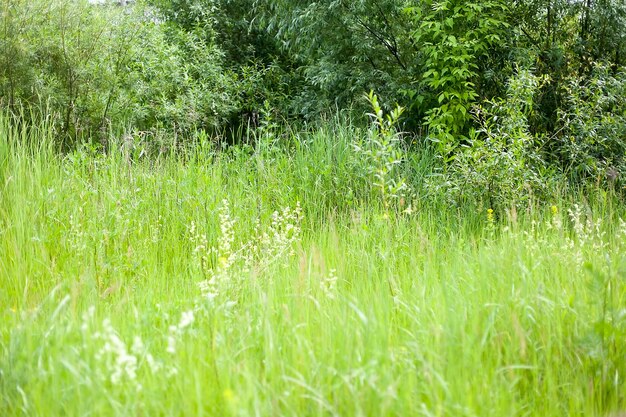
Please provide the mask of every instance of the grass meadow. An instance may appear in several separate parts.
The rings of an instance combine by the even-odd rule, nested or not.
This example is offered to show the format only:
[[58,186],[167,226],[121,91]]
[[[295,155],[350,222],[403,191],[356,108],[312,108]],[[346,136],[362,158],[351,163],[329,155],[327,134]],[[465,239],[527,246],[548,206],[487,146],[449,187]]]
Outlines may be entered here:
[[347,123],[289,133],[279,147],[267,136],[253,145],[222,148],[201,135],[189,150],[148,156],[140,144],[129,140],[105,154],[86,147],[66,154],[58,153],[45,122],[30,128],[20,127],[0,117],[0,416],[617,416],[626,411],[626,219],[623,203],[610,191],[565,192],[550,201],[537,201],[522,209],[450,205],[424,185],[434,162],[426,152],[414,152],[402,169],[414,193],[390,204],[370,185],[354,143],[365,133]]

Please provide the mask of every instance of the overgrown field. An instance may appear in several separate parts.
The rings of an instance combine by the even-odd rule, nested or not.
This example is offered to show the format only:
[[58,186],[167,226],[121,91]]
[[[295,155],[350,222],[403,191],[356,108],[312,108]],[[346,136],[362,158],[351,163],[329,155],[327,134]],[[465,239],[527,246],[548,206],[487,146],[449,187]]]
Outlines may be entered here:
[[626,214],[618,196],[597,189],[593,196],[568,192],[551,201],[533,201],[522,207],[451,206],[424,185],[431,166],[426,152],[412,154],[402,168],[412,192],[399,200],[377,189],[381,177],[400,193],[403,186],[393,168],[363,169],[358,162],[376,163],[378,156],[357,143],[366,133],[348,125],[291,134],[288,145],[274,146],[269,135],[253,145],[222,149],[201,136],[193,150],[147,158],[140,146],[129,142],[105,155],[85,148],[63,156],[55,151],[47,128],[18,129],[2,118],[0,125],[0,416],[610,416],[626,410]]

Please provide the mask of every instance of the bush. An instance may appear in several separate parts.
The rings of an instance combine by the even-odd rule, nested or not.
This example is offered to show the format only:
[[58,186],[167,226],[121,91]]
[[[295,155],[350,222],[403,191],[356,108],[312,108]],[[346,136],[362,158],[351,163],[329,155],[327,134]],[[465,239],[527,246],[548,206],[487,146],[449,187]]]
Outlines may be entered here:
[[126,47],[122,30],[126,16],[117,9],[107,9],[105,14],[103,8],[92,6],[84,1],[75,2],[66,0],[42,1],[9,0],[5,4],[2,21],[4,26],[0,60],[7,65],[0,66],[0,90],[7,99],[2,104],[14,112],[22,108],[37,108],[50,111],[65,139],[80,137],[98,130],[110,114],[110,98],[114,92],[116,74],[121,74]]
[[221,51],[210,39],[193,32],[183,32],[163,22],[154,10],[140,4],[120,8],[111,3],[95,5],[83,0],[7,0],[2,10],[2,37],[0,41],[0,85],[1,105],[15,112],[21,109],[37,109],[52,115],[58,135],[67,148],[85,139],[98,138],[104,145],[111,131],[119,132],[131,125],[145,131],[164,130],[183,134],[192,129],[213,129],[220,126],[237,105],[233,76],[223,70]]
[[555,163],[559,164],[570,179],[577,182],[588,181],[623,184],[622,174],[626,173],[626,74],[622,71],[613,74],[608,65],[596,64],[590,76],[569,78],[564,93],[564,104],[558,112],[559,135],[550,148],[551,156]]
[[460,147],[450,163],[446,166],[445,181],[434,181],[438,177],[431,178],[430,187],[445,187],[445,194],[455,204],[467,202],[491,208],[505,208],[513,204],[520,206],[528,206],[534,197],[544,197],[548,195],[558,178],[557,172],[546,164],[539,151],[543,140],[533,136],[529,130],[528,116],[533,112],[533,97],[542,81],[528,70],[521,69],[509,80],[507,98],[488,102],[486,106],[474,108],[474,116],[481,129],[471,132],[468,143]]
[[235,76],[223,70],[221,63],[221,51],[203,37],[201,31],[186,32],[174,25],[162,24],[147,24],[141,36],[142,47],[136,51],[130,65],[129,88],[125,91],[127,100],[132,109],[130,124],[140,130],[164,129],[177,135],[187,133],[197,129],[215,130],[224,125],[230,114],[236,110],[238,101],[236,93]]

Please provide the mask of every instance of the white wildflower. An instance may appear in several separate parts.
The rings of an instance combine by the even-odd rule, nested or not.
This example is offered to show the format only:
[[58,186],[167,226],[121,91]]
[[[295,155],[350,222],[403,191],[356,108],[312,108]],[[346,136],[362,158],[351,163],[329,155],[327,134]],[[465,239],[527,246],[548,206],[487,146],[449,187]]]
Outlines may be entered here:
[[194,314],[192,310],[181,313],[181,318],[178,325],[170,325],[167,340],[167,346],[166,351],[172,355],[176,353],[177,339],[182,335],[183,331],[191,325],[194,321]]
[[175,326],[170,326],[169,329],[169,333],[167,339],[167,346],[166,351],[171,354],[175,354],[176,352],[176,336],[178,332],[178,328]]
[[149,353],[147,353],[145,357],[146,362],[152,373],[155,374],[159,372],[162,367],[162,364],[154,359],[154,357]]
[[336,274],[336,269],[331,269],[328,276],[323,279],[321,283],[321,288],[325,295],[330,299],[334,299],[336,291],[336,285],[338,278]]
[[136,380],[138,361],[136,356],[128,352],[127,346],[115,331],[109,319],[108,318],[103,321],[103,332],[97,336],[103,340],[103,345],[96,355],[96,359],[105,363],[110,373],[110,379],[113,384],[117,384],[126,378],[131,381]]
[[131,348],[131,352],[135,354],[135,355],[139,355],[143,353],[145,351],[145,347],[143,343],[141,338],[139,336],[135,336]]
[[167,371],[166,376],[166,378],[171,378],[177,375],[178,373],[178,369],[174,367],[170,367]]
[[185,312],[182,313],[180,322],[178,326],[179,329],[183,329],[189,326],[193,323],[194,319],[194,314],[192,310]]

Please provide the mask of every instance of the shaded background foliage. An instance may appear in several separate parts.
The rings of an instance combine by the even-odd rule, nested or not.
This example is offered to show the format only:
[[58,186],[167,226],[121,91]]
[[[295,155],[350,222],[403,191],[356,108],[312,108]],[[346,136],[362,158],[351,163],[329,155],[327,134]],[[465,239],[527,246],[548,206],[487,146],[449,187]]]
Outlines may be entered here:
[[[365,125],[368,105],[363,92],[374,90],[387,111],[398,104],[406,108],[398,125],[413,146],[432,148],[439,159],[439,172],[468,172],[482,165],[469,163],[490,157],[493,163],[502,152],[525,172],[560,173],[574,185],[612,177],[612,188],[626,171],[624,160],[624,74],[626,34],[626,4],[615,0],[500,0],[478,1],[442,0],[325,0],[321,1],[253,0],[145,0],[119,7],[116,1],[95,5],[85,0],[8,0],[3,2],[0,26],[0,104],[9,112],[31,114],[43,111],[53,118],[62,144],[68,149],[86,140],[108,146],[110,138],[127,132],[127,137],[182,143],[193,142],[199,131],[238,142],[263,120],[287,120],[290,125],[323,120],[331,113],[348,112]],[[511,86],[522,80],[536,80],[523,99],[512,94]],[[509,132],[505,126],[523,121],[524,128]],[[521,139],[525,146],[510,146]]]

